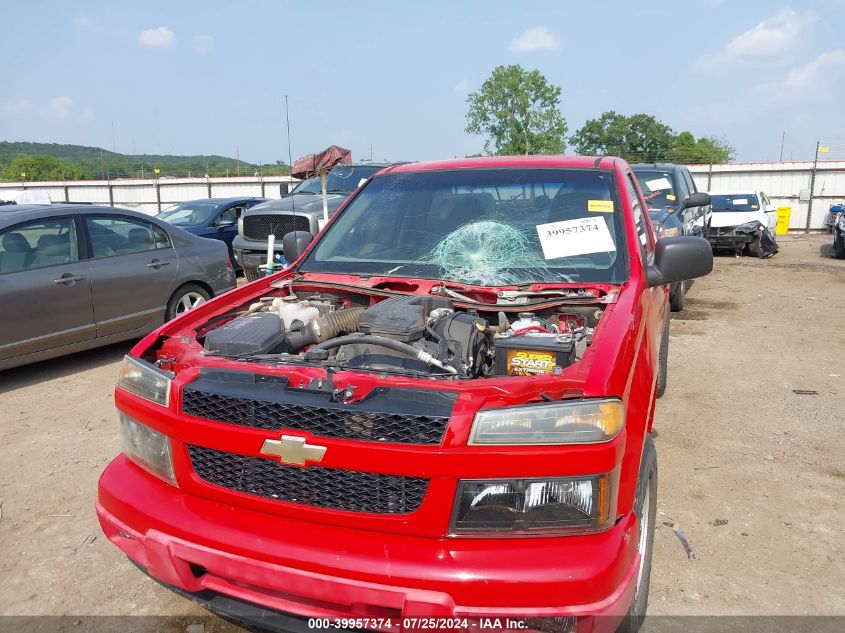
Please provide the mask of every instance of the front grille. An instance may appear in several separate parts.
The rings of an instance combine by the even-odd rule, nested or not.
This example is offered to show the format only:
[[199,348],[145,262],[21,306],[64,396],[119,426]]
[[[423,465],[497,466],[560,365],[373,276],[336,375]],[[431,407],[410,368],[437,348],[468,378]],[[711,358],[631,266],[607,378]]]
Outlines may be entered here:
[[274,460],[241,455],[193,445],[187,445],[192,466],[197,475],[206,482],[229,489],[266,498],[336,510],[378,514],[405,514],[415,511],[421,503],[428,486],[428,479],[343,470],[313,466],[307,468],[282,465]]
[[252,282],[257,280],[264,276],[264,271],[258,268],[254,268],[245,266],[243,268],[245,278],[247,282]]
[[306,431],[318,436],[346,439],[406,444],[438,444],[442,441],[456,398],[455,394],[425,390],[378,388],[357,403],[335,402],[324,392],[287,388],[285,379],[240,372],[206,372],[183,389],[182,411],[189,415],[237,425],[273,431],[287,429]]
[[310,225],[308,217],[288,214],[267,214],[265,215],[245,215],[243,219],[243,230],[246,238],[257,240],[266,240],[269,234],[273,234],[278,241],[288,233],[294,231],[310,231]]

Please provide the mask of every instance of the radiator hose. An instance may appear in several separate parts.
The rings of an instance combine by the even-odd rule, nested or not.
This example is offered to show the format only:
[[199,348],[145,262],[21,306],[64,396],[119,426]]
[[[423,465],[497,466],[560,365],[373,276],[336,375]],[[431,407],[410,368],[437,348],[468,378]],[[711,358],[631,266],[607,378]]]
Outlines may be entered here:
[[303,327],[288,333],[287,337],[292,349],[298,351],[305,347],[333,339],[343,334],[349,334],[357,331],[360,317],[364,310],[363,306],[341,309],[334,312],[329,312]]
[[445,364],[427,352],[402,342],[392,339],[373,335],[359,334],[353,334],[331,339],[316,345],[314,349],[329,350],[347,344],[362,344],[373,345],[389,349],[412,357],[425,363],[430,366],[435,366],[449,373],[458,373],[455,368]]

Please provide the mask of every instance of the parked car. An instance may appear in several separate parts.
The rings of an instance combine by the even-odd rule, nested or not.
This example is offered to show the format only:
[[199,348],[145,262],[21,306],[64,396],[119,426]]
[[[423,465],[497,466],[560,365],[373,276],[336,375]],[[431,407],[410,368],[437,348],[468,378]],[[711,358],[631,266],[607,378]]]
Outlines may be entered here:
[[[269,234],[273,234],[276,240],[275,244],[276,262],[284,265],[281,241],[285,234],[294,231],[306,231],[314,235],[318,233],[323,216],[322,188],[319,176],[299,182],[288,194],[286,182],[281,185],[282,198],[257,205],[244,214],[238,225],[238,233],[233,242],[235,260],[244,270],[245,277],[251,282],[265,274],[258,267],[266,263]],[[335,167],[327,176],[328,212],[330,217],[357,187],[361,182],[392,163],[366,163]]]
[[[671,237],[680,235],[705,236],[709,229],[711,216],[710,197],[707,193],[699,192],[694,180],[687,167],[681,165],[649,163],[631,165],[647,204],[653,227],[658,238],[667,236]],[[670,307],[673,312],[682,311],[684,304],[685,295],[693,281],[680,281],[670,288]]]
[[707,237],[713,248],[731,250],[739,254],[744,253],[756,257],[767,257],[777,253],[776,238],[776,207],[763,192],[754,190],[734,193],[711,193],[711,204],[713,213]]
[[3,307],[3,326],[0,330],[0,370],[120,341],[142,337],[166,321],[235,286],[235,277],[224,243],[201,238],[141,213],[104,206],[54,205],[17,205],[0,207],[0,303]]
[[840,259],[845,259],[845,207],[842,205],[838,205],[839,207],[832,223],[833,229],[833,245],[834,257]]
[[315,241],[304,231],[283,239],[291,267],[203,305],[145,337],[127,356],[115,392],[124,452],[107,467],[99,482],[97,513],[105,535],[147,575],[220,614],[297,631],[307,618],[356,618],[355,628],[416,628],[408,618],[455,617],[455,626],[473,616],[531,617],[525,629],[558,630],[567,616],[602,616],[583,630],[637,630],[646,612],[656,509],[656,451],[651,435],[655,394],[665,388],[669,333],[668,284],[709,273],[713,252],[703,238],[684,236],[655,239],[633,173],[622,158],[520,156],[457,160],[392,167],[373,177],[349,199]]
[[220,240],[226,243],[231,258],[234,263],[234,255],[232,249],[232,242],[237,234],[237,222],[241,215],[248,209],[262,202],[266,202],[268,198],[254,197],[235,197],[231,198],[212,198],[200,199],[181,203],[161,212],[156,217],[193,234],[203,237]]

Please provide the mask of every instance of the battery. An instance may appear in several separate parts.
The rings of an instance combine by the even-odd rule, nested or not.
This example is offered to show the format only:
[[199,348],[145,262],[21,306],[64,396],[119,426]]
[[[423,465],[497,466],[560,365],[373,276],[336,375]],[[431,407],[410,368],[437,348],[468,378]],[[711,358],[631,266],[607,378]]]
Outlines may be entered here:
[[502,376],[532,376],[552,373],[556,366],[564,368],[575,362],[575,344],[572,336],[556,334],[526,334],[522,335],[496,338],[495,343],[495,374]]

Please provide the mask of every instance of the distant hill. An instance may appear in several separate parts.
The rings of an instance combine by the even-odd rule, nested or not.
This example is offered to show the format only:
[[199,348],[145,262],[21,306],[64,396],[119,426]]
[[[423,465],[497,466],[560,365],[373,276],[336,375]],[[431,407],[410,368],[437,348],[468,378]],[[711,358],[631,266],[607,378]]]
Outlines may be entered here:
[[[109,151],[102,148],[75,145],[20,142],[0,142],[0,177],[4,180],[20,180],[20,172],[27,173],[26,181],[61,179],[73,180],[80,179],[123,178],[153,177],[154,169],[158,168],[161,176],[179,177],[211,175],[216,176],[252,175],[260,169],[258,165],[218,155],[175,156],[171,155],[128,155]],[[287,165],[279,161],[275,164],[260,166],[262,175],[285,175],[291,171]]]

